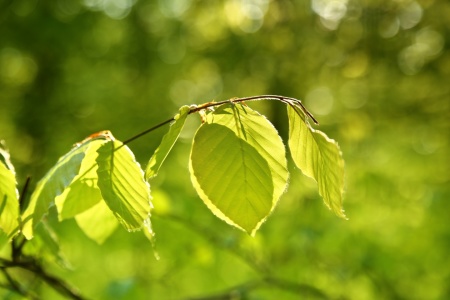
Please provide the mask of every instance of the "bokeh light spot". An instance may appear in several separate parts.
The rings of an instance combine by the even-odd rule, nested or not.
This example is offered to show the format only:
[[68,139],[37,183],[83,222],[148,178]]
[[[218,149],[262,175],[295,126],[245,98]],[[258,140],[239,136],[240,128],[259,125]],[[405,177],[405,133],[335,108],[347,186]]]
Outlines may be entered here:
[[343,75],[348,78],[355,78],[360,77],[366,74],[367,71],[369,66],[369,60],[367,56],[364,52],[358,52],[349,58],[349,59],[342,71]]
[[400,53],[399,58],[399,65],[401,69],[404,73],[409,75],[413,75],[417,73],[421,70],[424,65],[436,57],[440,54],[443,48],[444,44],[444,40],[442,36],[437,32],[430,29],[426,28],[421,30],[417,33],[413,44],[407,47]]
[[253,33],[259,30],[262,26],[264,22],[264,16],[267,11],[268,7],[268,0],[228,0],[225,5],[225,13],[227,17],[228,22],[231,27],[235,29],[240,29],[241,32],[248,33]]
[[119,20],[124,18],[130,13],[131,9],[137,0],[84,0],[84,5],[89,9],[95,11],[101,11],[111,18]]
[[395,36],[399,32],[400,26],[400,22],[398,18],[394,17],[395,18],[386,18],[381,21],[379,25],[379,33],[381,37],[386,38],[391,38]]
[[189,8],[191,4],[191,0],[160,0],[158,1],[160,10],[166,17],[173,18],[178,18],[182,16]]
[[324,86],[320,86],[315,88],[308,93],[305,98],[306,106],[314,113],[320,115],[326,115],[330,113],[332,109],[334,100],[333,96],[329,88]]
[[423,13],[422,7],[416,2],[414,1],[406,5],[401,11],[399,15],[400,24],[403,29],[408,29],[412,28],[418,24],[421,21]]
[[347,6],[348,0],[312,0],[311,4],[313,11],[317,13],[320,17],[320,21],[324,27],[330,30],[335,30],[338,26],[341,21],[345,16],[347,12]]
[[19,51],[13,48],[4,48],[0,50],[0,82],[3,82],[8,85],[15,86],[20,86],[25,85],[31,83],[34,79],[36,75],[38,69],[36,64],[33,59],[23,54]]

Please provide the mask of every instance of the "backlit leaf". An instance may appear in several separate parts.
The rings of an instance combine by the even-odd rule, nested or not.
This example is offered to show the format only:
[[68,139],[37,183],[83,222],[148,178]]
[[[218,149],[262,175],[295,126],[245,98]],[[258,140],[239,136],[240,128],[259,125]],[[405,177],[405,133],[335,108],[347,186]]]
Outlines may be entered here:
[[75,219],[78,225],[89,238],[95,241],[99,244],[101,244],[112,234],[119,224],[116,218],[111,211],[104,201],[101,201],[89,209],[75,216]]
[[189,112],[189,106],[184,106],[180,108],[180,112],[174,117],[175,121],[171,124],[169,130],[164,136],[159,146],[154,153],[150,159],[145,172],[145,177],[147,180],[157,175],[157,173],[179,136]]
[[2,230],[9,240],[19,231],[19,224],[18,220],[19,214],[19,209],[18,192],[16,188],[17,184],[15,176],[15,172],[12,164],[10,160],[9,154],[0,143],[0,233]]
[[100,146],[106,142],[105,140],[94,140],[86,147],[84,159],[82,161],[79,173],[61,195],[57,196],[55,200],[56,206],[58,210],[58,216],[60,220],[71,218],[87,210],[102,200],[101,193],[97,185],[98,178],[97,175],[97,164],[96,159],[98,155],[97,151]]
[[0,251],[4,245],[9,241],[8,237],[5,232],[4,233],[1,229],[0,232]]
[[23,215],[23,233],[27,239],[33,238],[33,228],[36,227],[53,203],[56,197],[63,192],[66,187],[72,182],[73,178],[77,175],[84,157],[84,153],[88,145],[84,144],[74,148],[64,156],[60,158],[56,165],[48,171],[48,173],[40,180],[31,196],[30,202]]
[[85,153],[89,147],[90,143],[98,140],[102,143],[113,138],[108,131],[103,131],[90,136],[81,142],[76,144],[69,152],[58,160],[58,161],[37,184],[35,189],[31,196],[30,202],[22,217],[24,223],[23,228],[23,233],[27,239],[33,238],[33,230],[47,213],[50,206],[54,205],[55,198],[59,195],[63,193],[66,188],[71,184],[80,171],[81,163],[85,157]]
[[286,166],[285,148],[273,125],[264,117],[249,108],[240,105],[223,105],[214,112],[207,115],[206,122],[197,130],[191,150],[190,165],[191,180],[200,197],[214,214],[227,222],[244,230],[253,235],[273,209],[287,185],[288,173]]
[[337,143],[333,140],[328,138],[323,132],[313,129],[306,120],[304,115],[301,111],[297,111],[288,106],[289,126],[289,145],[294,162],[301,170],[305,175],[315,180],[318,184],[319,194],[322,196],[325,203],[335,214],[346,219],[342,205],[342,197],[344,186],[344,163],[340,149]]
[[98,150],[98,156],[97,160],[98,166],[98,183],[103,199],[123,226],[130,231],[139,230],[145,225],[144,221],[148,222],[151,206],[151,201],[149,185],[145,182],[143,172],[129,148],[118,141],[111,141],[101,146]]

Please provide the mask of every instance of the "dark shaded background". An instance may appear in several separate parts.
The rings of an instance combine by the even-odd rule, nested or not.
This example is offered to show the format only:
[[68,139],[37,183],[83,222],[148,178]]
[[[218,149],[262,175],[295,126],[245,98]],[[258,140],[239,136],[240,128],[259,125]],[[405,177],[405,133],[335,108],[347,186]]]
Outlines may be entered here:
[[[222,299],[300,299],[327,297],[334,299],[450,299],[450,223],[450,96],[450,2],[442,0],[398,0],[394,1],[320,0],[305,1],[281,0],[229,0],[225,1],[175,0],[146,1],[128,0],[63,0],[49,1],[27,0],[4,1],[0,2],[0,138],[6,141],[18,172],[20,188],[29,174],[34,184],[74,143],[99,130],[108,129],[119,139],[124,140],[174,115],[181,105],[259,94],[277,94],[300,98],[321,123],[320,129],[339,142],[346,161],[346,182],[345,208],[350,221],[338,219],[324,207],[314,184],[291,165],[290,186],[275,211],[253,239],[226,225],[208,211],[191,186],[187,167],[190,145],[200,118],[191,115],[180,140],[156,179],[151,183],[155,209],[153,225],[157,235],[156,250],[161,259],[155,259],[154,249],[142,235],[126,233],[121,227],[103,246],[93,243],[70,220],[56,226],[63,250],[73,269],[63,270],[49,259],[48,266],[91,299],[181,299],[230,294],[240,297]],[[144,166],[166,130],[161,128],[129,145]],[[287,137],[287,119],[284,106],[276,102],[251,105],[272,120],[283,137]],[[37,285],[29,274],[18,274],[23,284],[37,290],[44,299],[58,299],[58,295],[44,285]],[[6,299],[18,299],[16,295],[0,288],[0,295]],[[260,280],[269,277],[277,280]]]

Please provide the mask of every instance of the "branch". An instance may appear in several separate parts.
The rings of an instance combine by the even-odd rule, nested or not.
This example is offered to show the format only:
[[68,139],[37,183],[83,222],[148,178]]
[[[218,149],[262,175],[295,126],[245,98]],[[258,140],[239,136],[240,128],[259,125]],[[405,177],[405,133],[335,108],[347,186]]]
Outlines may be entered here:
[[11,291],[13,291],[23,296],[33,300],[38,300],[39,298],[35,295],[28,292],[20,286],[20,284],[13,279],[10,275],[5,268],[2,267],[1,270],[9,284],[9,285],[2,284],[0,287],[2,287]]
[[166,124],[171,122],[175,120],[173,117],[172,118],[165,121],[152,127],[128,139],[123,142],[123,145],[127,144],[144,135],[148,133],[161,127]]
[[[70,299],[79,300],[85,300],[85,298],[78,293],[75,289],[71,287],[65,282],[61,279],[46,272],[36,259],[28,257],[24,257],[29,261],[11,261],[0,257],[0,262],[2,265],[0,268],[5,272],[7,268],[17,267],[31,272],[35,274],[39,278],[48,284],[52,288],[62,295]],[[10,280],[10,285],[13,289],[15,291],[22,294],[22,289],[17,285],[13,285]]]

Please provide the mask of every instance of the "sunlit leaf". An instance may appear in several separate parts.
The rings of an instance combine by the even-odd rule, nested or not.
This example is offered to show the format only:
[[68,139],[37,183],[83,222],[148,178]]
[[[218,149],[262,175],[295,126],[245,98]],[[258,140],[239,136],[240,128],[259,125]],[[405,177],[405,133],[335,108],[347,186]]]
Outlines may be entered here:
[[285,148],[273,125],[264,117],[247,107],[240,105],[224,105],[208,115],[204,124],[200,126],[195,136],[191,151],[190,168],[192,182],[201,198],[213,213],[227,222],[244,230],[253,235],[273,209],[287,185],[288,174],[286,166]]
[[75,216],[75,219],[78,225],[89,238],[95,241],[99,244],[101,244],[112,234],[119,224],[117,219],[109,208],[104,201],[101,201],[89,209]]
[[15,172],[12,163],[11,164],[9,154],[3,147],[0,142],[0,233],[2,230],[9,240],[19,231],[19,224],[18,220],[19,214],[19,207],[18,192],[16,188],[17,184],[15,176]]
[[0,251],[4,245],[7,244],[8,240],[9,240],[7,235],[6,234],[6,233],[1,230],[0,231]]
[[341,152],[338,145],[334,140],[330,139],[322,132],[314,129],[310,126],[302,112],[294,110],[291,106],[288,107],[289,125],[289,145],[294,162],[301,170],[305,175],[315,180],[318,184],[319,194],[322,196],[325,203],[335,214],[346,219],[342,205],[342,197],[344,186],[344,163]]
[[82,161],[79,173],[61,195],[56,197],[55,202],[59,214],[58,216],[60,220],[71,218],[87,210],[102,200],[101,193],[97,185],[98,178],[97,177],[97,164],[96,159],[98,155],[97,151],[100,146],[107,142],[104,140],[94,140],[86,147],[84,159]]
[[41,220],[43,216],[47,213],[48,209],[53,202],[56,196],[62,193],[65,188],[69,185],[78,172],[83,158],[84,158],[84,152],[87,145],[84,145],[73,149],[59,160],[55,166],[39,181],[33,193],[29,204],[23,215],[24,224],[23,231],[24,235],[29,239],[33,237],[33,229]]
[[151,206],[151,201],[149,185],[145,182],[143,172],[129,148],[118,141],[106,143],[99,148],[97,161],[98,165],[98,183],[103,199],[123,226],[129,231],[140,230],[145,224],[143,222],[149,219]]
[[157,175],[157,173],[179,136],[189,112],[189,106],[184,106],[180,108],[180,112],[174,117],[175,121],[170,125],[170,129],[164,136],[159,146],[154,153],[150,159],[145,172],[145,177],[147,180]]
[[24,223],[23,228],[23,233],[27,239],[33,238],[33,228],[37,226],[45,214],[47,214],[49,207],[54,204],[55,198],[64,191],[78,174],[87,149],[89,148],[90,143],[99,139],[103,141],[113,139],[108,131],[104,131],[91,135],[80,143],[77,143],[67,154],[60,158],[57,162],[38,183],[34,191],[31,196],[30,202],[22,217]]

